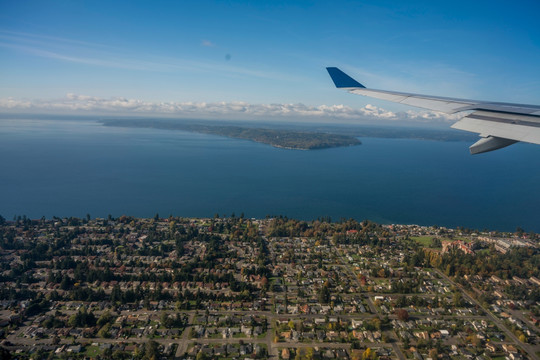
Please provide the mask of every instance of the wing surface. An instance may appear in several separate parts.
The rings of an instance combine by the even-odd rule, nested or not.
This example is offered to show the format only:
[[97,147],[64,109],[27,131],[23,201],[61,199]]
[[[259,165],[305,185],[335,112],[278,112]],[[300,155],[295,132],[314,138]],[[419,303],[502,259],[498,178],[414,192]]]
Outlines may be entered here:
[[425,95],[367,88],[346,74],[336,67],[328,67],[327,69],[336,87],[347,91],[351,93],[413,106],[445,113],[452,114],[464,111],[471,112],[451,127],[477,133],[483,138],[470,147],[471,154],[475,154],[498,149],[512,144],[519,141],[540,144],[540,106],[532,105],[492,102]]

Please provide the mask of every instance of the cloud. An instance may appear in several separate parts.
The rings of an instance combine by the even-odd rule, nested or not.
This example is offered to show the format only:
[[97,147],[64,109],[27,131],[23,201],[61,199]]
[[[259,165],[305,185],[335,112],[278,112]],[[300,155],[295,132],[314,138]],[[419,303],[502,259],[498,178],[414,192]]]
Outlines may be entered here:
[[[66,63],[73,63],[86,66],[150,72],[181,73],[191,73],[195,72],[204,73],[213,72],[218,73],[222,76],[243,77],[253,77],[267,79],[285,79],[289,81],[295,77],[279,71],[243,66],[234,66],[222,61],[213,61],[191,57],[170,57],[136,53],[128,49],[120,49],[101,44],[90,43],[73,40],[26,33],[7,32],[0,30],[0,48],[12,50],[41,58],[51,59]],[[210,40],[203,40],[201,46],[216,46]],[[226,54],[225,59],[230,60],[230,54]]]
[[153,102],[121,97],[104,98],[92,96],[68,93],[64,98],[48,100],[33,100],[9,98],[0,98],[0,112],[85,113],[135,115],[166,115],[182,117],[251,118],[295,118],[314,119],[319,118],[351,120],[374,120],[428,122],[451,122],[456,121],[462,116],[438,113],[430,111],[418,111],[394,112],[369,104],[361,108],[353,108],[342,104],[313,106],[300,103],[294,104],[251,104],[243,101],[227,102]]
[[215,44],[212,42],[208,40],[202,40],[201,45],[205,47],[215,47]]

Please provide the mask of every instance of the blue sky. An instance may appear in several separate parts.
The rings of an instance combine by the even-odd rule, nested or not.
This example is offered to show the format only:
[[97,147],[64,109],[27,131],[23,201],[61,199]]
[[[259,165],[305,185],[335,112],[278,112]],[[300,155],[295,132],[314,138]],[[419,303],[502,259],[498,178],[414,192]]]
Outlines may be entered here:
[[325,71],[325,66],[339,66],[369,87],[457,97],[535,104],[540,104],[540,31],[537,16],[540,10],[539,1],[291,1],[16,1],[0,0],[0,112],[155,113],[192,117],[235,118],[243,114],[249,117],[335,117],[354,121],[364,115],[384,118],[403,111],[420,111],[415,109],[353,95],[335,89]]

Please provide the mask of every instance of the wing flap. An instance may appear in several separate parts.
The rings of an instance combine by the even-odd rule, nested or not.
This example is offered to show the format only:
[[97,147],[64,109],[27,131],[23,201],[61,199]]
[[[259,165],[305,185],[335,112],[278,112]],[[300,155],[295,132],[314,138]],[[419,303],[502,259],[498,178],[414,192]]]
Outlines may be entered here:
[[477,111],[463,118],[451,126],[453,128],[477,133],[484,137],[496,137],[518,141],[540,144],[540,119],[535,116],[529,116],[525,115],[501,113],[484,111]]

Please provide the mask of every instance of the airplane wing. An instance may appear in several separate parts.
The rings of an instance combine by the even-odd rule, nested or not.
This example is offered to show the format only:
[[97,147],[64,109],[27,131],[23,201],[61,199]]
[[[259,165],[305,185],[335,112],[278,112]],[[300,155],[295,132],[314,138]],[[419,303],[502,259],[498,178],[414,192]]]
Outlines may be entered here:
[[393,91],[369,89],[364,86],[346,74],[336,67],[328,67],[327,70],[337,88],[343,89],[352,93],[427,109],[451,114],[469,110],[470,113],[454,124],[452,128],[478,133],[482,138],[470,147],[471,154],[477,154],[502,148],[520,141],[536,144],[540,144],[540,106],[506,103],[491,102],[461,99],[406,93]]

